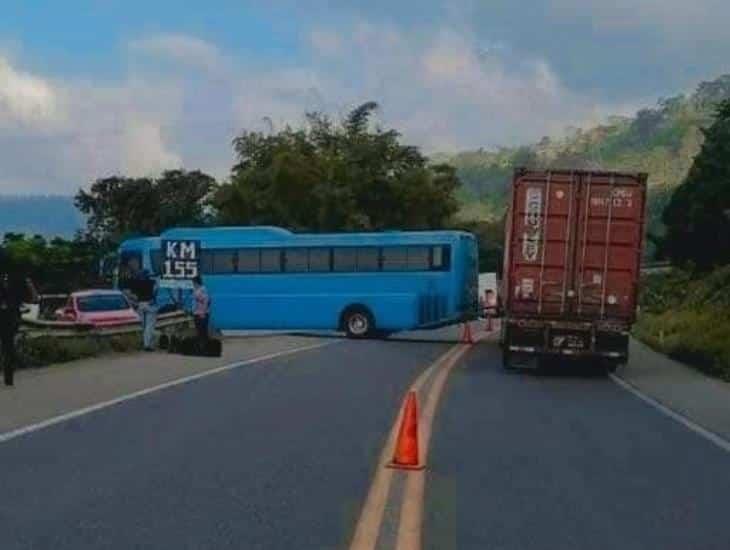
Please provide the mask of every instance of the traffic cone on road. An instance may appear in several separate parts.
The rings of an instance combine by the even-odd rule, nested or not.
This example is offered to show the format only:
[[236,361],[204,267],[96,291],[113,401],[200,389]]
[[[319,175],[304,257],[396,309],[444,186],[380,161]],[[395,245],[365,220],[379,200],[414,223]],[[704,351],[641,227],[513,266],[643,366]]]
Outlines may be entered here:
[[462,333],[461,339],[461,343],[474,344],[474,341],[471,330],[470,324],[467,320],[464,324],[464,327]]
[[415,391],[410,391],[407,397],[403,415],[397,438],[393,460],[387,466],[391,468],[411,470],[422,470],[425,466],[420,463],[419,452],[418,429],[418,411],[417,400]]

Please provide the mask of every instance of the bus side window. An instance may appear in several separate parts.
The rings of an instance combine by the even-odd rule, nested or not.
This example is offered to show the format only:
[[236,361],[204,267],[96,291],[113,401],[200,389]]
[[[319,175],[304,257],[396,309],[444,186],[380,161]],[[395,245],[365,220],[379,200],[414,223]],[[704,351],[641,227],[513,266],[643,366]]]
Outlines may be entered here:
[[291,248],[284,251],[285,269],[286,272],[290,272],[299,273],[308,271],[308,249],[304,248]]
[[356,271],[357,265],[357,253],[355,248],[346,248],[335,248],[333,254],[333,269],[337,272],[352,272]]
[[259,273],[261,265],[259,249],[239,249],[238,254],[238,273]]
[[209,250],[202,250],[200,256],[200,269],[202,274],[214,274],[214,255],[213,251]]
[[330,257],[331,249],[327,248],[311,248],[309,251],[309,272],[328,272],[331,270],[330,265]]
[[408,267],[408,252],[406,247],[398,246],[393,246],[391,247],[385,247],[382,249],[383,259],[383,271],[405,271]]
[[277,273],[281,272],[282,265],[281,258],[282,254],[280,249],[261,249],[261,273]]
[[232,250],[226,250],[222,251],[215,251],[213,254],[213,272],[217,274],[227,274],[234,273],[236,270],[237,257],[236,256],[236,251]]
[[431,269],[437,271],[450,271],[450,257],[451,247],[447,245],[435,246],[431,248]]
[[357,271],[362,272],[379,271],[379,249],[375,247],[368,247],[366,248],[359,248],[357,251]]
[[409,247],[407,254],[407,269],[411,271],[428,271],[430,268],[430,263],[429,248],[425,246],[419,246],[415,247]]

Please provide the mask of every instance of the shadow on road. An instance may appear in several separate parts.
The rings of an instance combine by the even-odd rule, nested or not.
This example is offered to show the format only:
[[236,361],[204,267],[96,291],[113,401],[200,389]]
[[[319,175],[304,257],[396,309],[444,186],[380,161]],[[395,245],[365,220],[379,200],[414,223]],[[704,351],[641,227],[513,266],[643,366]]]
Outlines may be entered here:
[[539,368],[528,372],[534,376],[548,378],[608,378],[608,371],[604,366],[594,360],[582,359],[549,358],[541,360]]

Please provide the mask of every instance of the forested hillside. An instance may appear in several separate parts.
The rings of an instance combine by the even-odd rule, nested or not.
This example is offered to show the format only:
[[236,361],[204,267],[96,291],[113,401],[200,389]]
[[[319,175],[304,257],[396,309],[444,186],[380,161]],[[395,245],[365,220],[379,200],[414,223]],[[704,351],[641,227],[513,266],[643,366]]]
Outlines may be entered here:
[[467,219],[499,219],[504,212],[506,197],[505,192],[515,166],[547,168],[582,168],[649,172],[650,178],[650,233],[662,234],[661,213],[672,192],[685,178],[702,144],[701,128],[706,127],[712,123],[719,102],[730,97],[730,75],[725,75],[713,81],[701,83],[693,94],[660,99],[655,107],[640,110],[634,117],[612,117],[605,124],[589,129],[571,129],[565,138],[544,137],[539,143],[519,148],[507,148],[496,151],[479,150],[450,155],[436,155],[439,161],[446,161],[457,168],[457,172],[464,185],[460,196],[462,203],[461,216]]

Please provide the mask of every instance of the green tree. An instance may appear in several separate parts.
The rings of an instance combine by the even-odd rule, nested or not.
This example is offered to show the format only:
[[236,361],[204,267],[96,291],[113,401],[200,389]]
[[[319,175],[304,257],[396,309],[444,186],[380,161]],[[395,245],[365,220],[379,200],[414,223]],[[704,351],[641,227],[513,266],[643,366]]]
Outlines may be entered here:
[[663,214],[663,221],[667,228],[665,248],[670,259],[677,264],[693,264],[702,270],[730,263],[730,100],[725,100],[718,106],[715,122],[703,132],[705,141],[691,168],[685,181],[673,194]]
[[75,197],[75,203],[78,209],[88,216],[85,238],[103,245],[114,245],[127,236],[138,234],[155,235],[170,227],[178,225],[198,225],[206,222],[206,199],[217,184],[212,177],[199,171],[172,170],[164,172],[159,178],[131,178],[116,176],[96,180],[88,191],[80,190]]
[[378,104],[370,101],[351,111],[339,125],[320,113],[308,113],[306,126],[301,129],[286,128],[269,136],[256,132],[245,132],[234,140],[234,149],[239,162],[233,167],[231,181],[218,189],[213,200],[221,224],[275,224],[298,230],[378,230],[390,228],[422,229],[443,227],[458,208],[455,195],[459,182],[452,166],[431,165],[417,148],[401,144],[399,132],[372,126],[371,118]]
[[16,233],[6,233],[0,246],[7,252],[14,268],[31,276],[42,292],[66,292],[80,288],[87,288],[99,284],[97,265],[99,253],[95,243],[78,239],[70,240],[59,238],[48,241],[41,236],[37,235],[31,237]]

